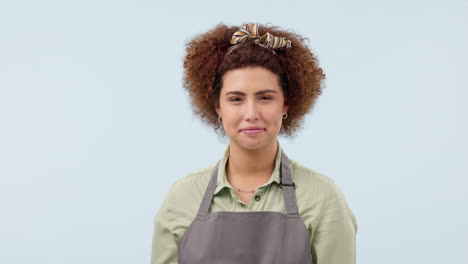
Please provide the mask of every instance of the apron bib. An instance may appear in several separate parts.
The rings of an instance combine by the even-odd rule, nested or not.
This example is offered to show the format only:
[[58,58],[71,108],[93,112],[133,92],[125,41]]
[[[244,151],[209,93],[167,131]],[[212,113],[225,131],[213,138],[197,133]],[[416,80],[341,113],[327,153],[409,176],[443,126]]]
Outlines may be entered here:
[[309,233],[302,219],[298,213],[295,194],[295,186],[292,180],[288,158],[281,149],[280,181],[283,194],[286,213],[267,211],[244,212],[220,211],[208,214],[216,186],[219,162],[215,166],[197,215],[179,241],[178,254],[178,264],[184,264],[277,264],[312,264],[312,259],[309,238]]

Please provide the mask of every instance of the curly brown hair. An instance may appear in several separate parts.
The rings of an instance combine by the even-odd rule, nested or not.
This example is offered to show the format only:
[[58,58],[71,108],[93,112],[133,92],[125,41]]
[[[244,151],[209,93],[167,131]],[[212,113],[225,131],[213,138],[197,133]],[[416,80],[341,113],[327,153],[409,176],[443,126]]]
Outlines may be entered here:
[[293,137],[302,124],[305,115],[310,112],[317,97],[321,94],[325,75],[320,67],[317,59],[304,42],[309,39],[295,33],[280,29],[276,26],[268,26],[259,24],[258,34],[262,35],[268,32],[275,36],[284,37],[291,41],[292,47],[274,51],[276,55],[268,49],[249,41],[240,44],[228,53],[228,49],[232,46],[230,42],[232,35],[240,28],[236,26],[228,26],[221,23],[203,34],[196,35],[193,39],[186,43],[186,55],[184,59],[184,70],[183,85],[188,92],[191,100],[193,112],[201,118],[202,122],[212,127],[218,135],[225,135],[222,125],[217,118],[216,105],[218,105],[224,75],[227,71],[245,67],[260,66],[265,68],[280,76],[281,85],[285,100],[285,104],[289,104],[288,118],[283,120],[282,127],[279,134],[288,137]]

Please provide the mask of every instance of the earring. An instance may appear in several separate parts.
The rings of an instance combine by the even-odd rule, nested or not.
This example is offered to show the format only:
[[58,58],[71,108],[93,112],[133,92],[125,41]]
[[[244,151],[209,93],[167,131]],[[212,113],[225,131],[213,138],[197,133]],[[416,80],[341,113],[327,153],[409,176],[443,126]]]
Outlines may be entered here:
[[218,122],[222,122],[222,120],[220,116],[218,116]]
[[287,112],[284,116],[283,114],[283,119],[286,119],[288,116]]

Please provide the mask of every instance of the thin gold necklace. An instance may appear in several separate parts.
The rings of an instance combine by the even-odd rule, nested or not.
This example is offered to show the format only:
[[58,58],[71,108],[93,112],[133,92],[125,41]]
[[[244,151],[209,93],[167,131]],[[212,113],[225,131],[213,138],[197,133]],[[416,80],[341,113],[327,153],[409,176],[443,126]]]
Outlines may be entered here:
[[240,192],[251,193],[255,193],[255,190],[242,190],[237,187],[231,183],[230,183],[232,186]]

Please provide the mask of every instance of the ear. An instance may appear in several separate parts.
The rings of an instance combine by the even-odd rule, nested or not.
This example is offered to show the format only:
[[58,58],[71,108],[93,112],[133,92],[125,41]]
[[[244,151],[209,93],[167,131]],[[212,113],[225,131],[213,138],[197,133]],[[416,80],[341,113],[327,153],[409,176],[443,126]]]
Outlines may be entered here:
[[220,116],[220,111],[221,113],[220,108],[219,102],[218,102],[216,103],[215,104],[215,109],[218,115]]
[[286,114],[289,108],[289,105],[288,104],[284,104],[283,107],[283,115]]

